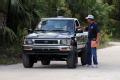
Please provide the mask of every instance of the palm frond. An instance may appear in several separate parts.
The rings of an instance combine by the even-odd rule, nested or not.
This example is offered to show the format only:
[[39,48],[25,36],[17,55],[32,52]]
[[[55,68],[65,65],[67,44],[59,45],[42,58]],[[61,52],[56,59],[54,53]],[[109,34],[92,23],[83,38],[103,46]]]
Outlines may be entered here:
[[6,27],[2,27],[0,30],[0,42],[1,46],[8,46],[12,45],[15,41],[17,37],[16,36],[15,34],[10,28]]

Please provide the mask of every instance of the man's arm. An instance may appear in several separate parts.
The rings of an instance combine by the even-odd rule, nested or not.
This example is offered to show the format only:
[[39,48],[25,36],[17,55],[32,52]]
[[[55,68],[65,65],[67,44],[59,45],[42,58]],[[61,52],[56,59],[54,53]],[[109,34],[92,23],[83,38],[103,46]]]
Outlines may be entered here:
[[98,44],[100,41],[100,31],[98,26],[96,24],[96,31],[97,33],[96,40]]
[[98,31],[97,35],[97,39],[96,40],[98,44],[100,40],[100,33]]

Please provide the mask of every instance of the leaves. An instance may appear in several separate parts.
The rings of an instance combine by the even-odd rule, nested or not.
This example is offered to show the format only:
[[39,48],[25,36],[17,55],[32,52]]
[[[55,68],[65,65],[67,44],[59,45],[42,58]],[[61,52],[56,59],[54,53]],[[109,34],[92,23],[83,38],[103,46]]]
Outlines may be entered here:
[[0,47],[10,47],[15,41],[16,43],[16,39],[17,39],[15,34],[11,29],[7,27],[4,27],[0,29]]

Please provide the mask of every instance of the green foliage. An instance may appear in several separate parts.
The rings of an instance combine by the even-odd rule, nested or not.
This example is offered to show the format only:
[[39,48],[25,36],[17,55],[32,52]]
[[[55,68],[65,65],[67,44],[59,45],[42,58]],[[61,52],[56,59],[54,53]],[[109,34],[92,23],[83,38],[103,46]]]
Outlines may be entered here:
[[88,1],[84,0],[72,0],[74,1],[70,0],[67,0],[67,4],[69,5],[69,9],[70,9],[72,13],[72,17],[76,17],[80,19],[81,20],[85,20],[85,18],[89,13],[90,15],[91,9],[94,5],[96,2],[96,0],[86,0]]
[[113,11],[112,15],[113,19],[120,21],[120,0],[114,0],[113,3],[114,6],[115,4],[115,9]]
[[8,27],[4,27],[0,29],[0,47],[10,47],[15,41],[16,43],[16,36],[14,32],[9,28]]
[[113,0],[103,0],[104,3],[109,3],[107,4],[111,5],[113,4]]
[[20,62],[21,53],[21,49],[18,45],[14,45],[14,46],[9,47],[11,48],[6,48],[0,47],[0,64],[12,64]]
[[[119,33],[120,35],[120,25],[119,27],[120,23],[120,14],[119,16],[120,12],[120,0],[111,0],[109,3],[109,0],[105,0],[104,2],[109,4],[109,5],[113,5],[114,7],[114,8],[111,13],[110,15],[111,19],[111,24],[112,22],[111,27],[112,25],[111,30],[112,38],[115,38],[120,39],[119,37],[120,37]],[[112,3],[110,3],[110,2],[111,2]]]
[[36,11],[36,5],[35,7],[36,1],[34,0],[10,0],[9,3],[8,11],[7,20],[7,26],[11,28],[15,33],[17,33],[17,29],[19,26],[20,25],[25,26],[20,28],[23,29],[23,28],[27,27],[25,28],[30,28],[35,24],[36,24],[35,22],[32,26],[31,22],[32,24],[34,20],[36,23],[38,18],[39,20],[39,16]]

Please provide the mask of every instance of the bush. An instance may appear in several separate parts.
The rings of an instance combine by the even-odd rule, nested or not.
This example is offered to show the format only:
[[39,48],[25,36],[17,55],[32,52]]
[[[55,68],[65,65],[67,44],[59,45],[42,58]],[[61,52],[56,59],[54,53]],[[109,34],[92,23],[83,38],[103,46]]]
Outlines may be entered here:
[[13,46],[15,47],[6,48],[0,47],[0,64],[11,64],[20,62],[21,52],[22,54],[21,49],[21,48],[17,46]]

